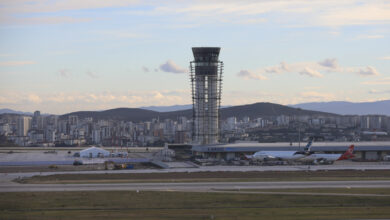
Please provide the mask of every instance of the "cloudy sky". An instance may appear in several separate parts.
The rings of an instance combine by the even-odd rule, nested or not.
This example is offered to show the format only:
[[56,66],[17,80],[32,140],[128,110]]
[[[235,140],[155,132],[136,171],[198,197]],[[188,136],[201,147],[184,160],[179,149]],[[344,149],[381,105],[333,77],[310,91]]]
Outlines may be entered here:
[[292,104],[304,102],[341,100],[358,102],[390,99],[390,0],[384,0],[225,0],[184,1],[176,0],[152,1],[122,0],[0,0],[0,107],[26,111],[40,110],[44,112],[57,114],[80,110],[100,110],[118,107],[133,107],[157,105],[191,104],[188,70],[189,62],[193,59],[191,50],[192,46],[217,46],[222,48],[220,58],[225,64],[222,105],[235,105],[259,102],[270,102],[284,104]]

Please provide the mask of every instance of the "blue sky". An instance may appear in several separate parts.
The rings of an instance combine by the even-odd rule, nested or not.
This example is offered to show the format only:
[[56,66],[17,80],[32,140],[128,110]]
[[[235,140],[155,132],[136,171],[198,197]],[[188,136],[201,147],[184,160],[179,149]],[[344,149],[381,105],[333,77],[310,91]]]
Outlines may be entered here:
[[58,114],[81,110],[100,110],[118,107],[133,107],[157,105],[191,104],[188,67],[192,57],[191,46],[218,46],[222,48],[220,58],[225,65],[222,105],[235,105],[259,102],[270,102],[284,104],[294,104],[303,102],[344,100],[357,102],[390,99],[390,1],[378,0],[313,0],[309,1],[301,0],[186,1],[86,0],[80,1],[16,0],[1,0],[0,5],[0,107],[26,111],[40,110],[44,112]]

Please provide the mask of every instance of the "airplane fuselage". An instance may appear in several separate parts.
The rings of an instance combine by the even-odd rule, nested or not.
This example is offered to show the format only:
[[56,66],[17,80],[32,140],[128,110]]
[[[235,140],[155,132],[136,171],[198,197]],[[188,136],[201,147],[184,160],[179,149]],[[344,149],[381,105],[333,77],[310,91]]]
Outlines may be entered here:
[[297,151],[258,151],[252,156],[254,160],[255,159],[260,161],[269,160],[297,160],[304,157],[306,155],[302,154],[297,154]]
[[322,163],[320,162],[328,163],[332,163],[337,160],[343,155],[341,154],[329,154],[319,153],[316,153],[309,155],[300,159],[303,161],[308,162]]

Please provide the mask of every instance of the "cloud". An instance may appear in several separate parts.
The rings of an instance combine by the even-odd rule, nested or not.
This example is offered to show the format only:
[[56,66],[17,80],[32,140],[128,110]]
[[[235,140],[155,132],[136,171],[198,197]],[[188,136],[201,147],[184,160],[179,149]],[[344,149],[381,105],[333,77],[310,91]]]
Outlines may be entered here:
[[386,77],[378,80],[368,81],[366,81],[361,83],[361,84],[368,85],[390,85],[390,77]]
[[10,57],[14,55],[11,54],[0,54],[0,57]]
[[34,94],[30,94],[29,96],[28,94],[28,99],[30,102],[37,103],[41,103],[42,101],[42,100],[39,96]]
[[372,66],[362,67],[344,67],[340,66],[336,58],[328,58],[321,61],[315,62],[310,61],[302,62],[298,62],[292,63],[282,62],[278,65],[274,66],[270,66],[259,69],[256,74],[249,72],[241,72],[237,75],[244,78],[249,79],[257,79],[256,75],[271,74],[297,73],[307,76],[312,77],[324,77],[324,73],[354,73],[363,76],[376,76],[380,75],[378,71]]
[[290,69],[287,63],[283,62],[281,62],[279,66],[273,66],[264,68],[265,72],[270,73],[279,73],[286,72],[290,71]]
[[167,62],[159,66],[160,70],[165,71],[163,72],[178,73],[186,73],[187,71],[186,69],[182,68],[173,62],[174,61],[168,60]]
[[322,61],[318,62],[321,66],[327,67],[330,68],[335,69],[339,67],[337,59],[333,58],[331,59],[326,59]]
[[65,78],[72,76],[71,75],[71,74],[70,70],[66,69],[62,69],[58,71],[60,75],[61,76]]
[[380,39],[386,37],[383,35],[360,35],[356,37],[359,39]]
[[381,60],[390,60],[390,56],[387,56],[383,57],[378,58]]
[[306,67],[300,72],[298,72],[302,75],[306,75],[312,77],[318,77],[320,78],[324,76],[319,72],[308,67]]
[[331,93],[326,93],[314,91],[304,91],[306,92],[301,92],[300,95],[301,96],[305,98],[309,98],[311,100],[319,100],[323,101],[328,100],[333,100],[335,97],[335,95]]
[[260,80],[264,80],[268,79],[266,77],[261,75],[262,74],[256,74],[247,70],[241,70],[241,71],[237,73],[237,76],[244,79],[249,79]]
[[378,90],[372,89],[367,93],[372,94],[389,94],[390,92],[390,90]]
[[[21,0],[15,1],[9,0],[5,0],[0,2],[0,24],[9,25],[24,25],[47,24],[77,23],[82,22],[87,22],[93,20],[102,19],[90,13],[89,17],[85,14],[81,16],[73,14],[72,11],[83,10],[97,9],[132,6],[138,4],[138,0],[112,0],[108,1],[94,0],[85,0],[81,1],[73,0],[58,0],[54,1],[38,0],[30,1],[32,0]],[[55,14],[60,14],[62,15],[55,16]]]
[[[4,24],[10,24],[14,22],[28,23],[32,21],[37,23],[42,22],[46,23],[52,21],[57,23],[64,22],[82,22],[89,19],[87,16],[97,19],[92,12],[74,19],[75,15],[66,17],[42,17],[42,14],[52,14],[56,13],[61,14],[71,13],[75,11],[81,12],[93,9],[110,9],[110,11],[104,11],[104,13],[114,11],[114,13],[125,9],[130,11],[129,14],[153,17],[159,16],[165,18],[169,15],[173,15],[175,20],[169,23],[173,26],[193,26],[193,24],[208,23],[252,24],[255,25],[265,22],[272,22],[277,25],[296,26],[326,26],[367,25],[386,24],[390,23],[390,5],[388,1],[382,0],[372,0],[368,1],[354,0],[329,0],[325,1],[291,0],[280,0],[276,1],[268,0],[245,0],[237,1],[233,0],[185,1],[170,0],[162,1],[118,0],[103,1],[105,0],[85,0],[81,1],[73,0],[58,0],[54,1],[38,0],[3,0],[0,4],[0,15],[3,15],[0,21]],[[72,17],[74,20],[69,21]],[[175,19],[178,17],[182,19]]]
[[267,21],[294,27],[311,26],[329,26],[334,27],[350,25],[366,25],[385,24],[390,23],[390,4],[386,1],[374,1],[346,0],[310,1],[292,0],[264,1],[254,0],[230,1],[211,1],[197,1],[193,2],[179,1],[174,1],[175,4],[161,6],[157,6],[154,12],[166,14],[180,14],[182,17],[196,21],[211,22],[221,22],[240,23],[237,21],[243,21],[253,19],[261,19],[263,15],[268,17]]
[[341,34],[340,31],[329,31],[328,33],[333,36],[335,37],[340,35]]
[[129,39],[138,38],[146,38],[147,36],[142,34],[131,32],[130,32],[126,30],[104,30],[106,31],[102,31],[96,32],[99,34],[108,36],[112,38],[125,38]]
[[94,79],[98,78],[98,75],[95,73],[91,71],[87,71],[86,74],[88,76],[91,78],[95,78]]
[[78,18],[67,16],[47,16],[43,17],[11,17],[7,19],[0,20],[0,24],[4,24],[9,25],[9,24],[16,25],[31,25],[48,24],[52,25],[54,24],[73,23],[88,22],[92,20],[93,19],[85,18]]
[[350,1],[339,1],[339,3],[334,3],[338,5],[336,8],[334,4],[329,4],[328,7],[321,8],[324,11],[318,11],[318,16],[313,16],[310,22],[315,25],[330,26],[362,25],[386,24],[390,22],[390,4],[385,1],[371,1],[363,2],[356,0],[352,0]]
[[380,75],[378,71],[373,67],[371,66],[367,66],[367,67],[363,69],[359,69],[356,73],[360,75],[367,76],[376,76]]
[[144,73],[149,72],[150,72],[149,68],[148,68],[144,66],[142,68],[143,72],[146,72]]
[[0,66],[6,67],[7,66],[21,66],[35,64],[35,62],[33,61],[2,61],[1,63],[0,61]]
[[149,91],[132,91],[112,92],[108,91],[98,92],[64,92],[39,94],[21,91],[7,92],[0,93],[0,105],[9,108],[23,109],[23,111],[33,111],[38,109],[47,112],[59,114],[81,110],[99,110],[110,109],[120,107],[134,107],[154,105],[174,105],[187,104],[191,103],[191,92],[186,90],[153,90]]
[[55,1],[37,0],[33,1],[29,0],[20,0],[16,1],[12,0],[4,0],[1,4],[3,12],[18,13],[38,13],[68,11],[80,10],[100,8],[122,7],[134,5],[139,1],[135,0],[113,0],[109,1],[93,0],[86,0],[82,1],[72,0],[59,0]]
[[[319,62],[301,62],[291,63],[281,62],[279,65],[275,66],[270,66],[259,70],[260,73],[264,73],[271,74],[275,73],[279,74],[286,73],[300,73],[301,75],[305,75],[313,77],[322,77],[322,75],[319,70],[324,71],[326,70],[329,71],[329,68],[319,64]],[[331,62],[337,62],[335,59],[334,61],[331,59],[327,59],[325,63],[323,64],[327,65],[331,65]]]
[[244,19],[233,21],[232,22],[232,23],[237,24],[256,24],[263,23],[267,21],[267,19],[263,18],[246,18],[248,19]]

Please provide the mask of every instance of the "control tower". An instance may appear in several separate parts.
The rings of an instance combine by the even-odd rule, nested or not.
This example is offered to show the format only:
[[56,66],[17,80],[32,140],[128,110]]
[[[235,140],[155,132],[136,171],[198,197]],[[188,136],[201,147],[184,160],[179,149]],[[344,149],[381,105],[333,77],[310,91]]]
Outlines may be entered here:
[[193,47],[192,49],[195,60],[190,62],[190,73],[192,90],[193,112],[193,142],[196,144],[208,145],[206,144],[215,144],[218,142],[219,126],[219,113],[221,101],[222,80],[223,66],[223,62],[219,61],[219,57],[220,47]]

